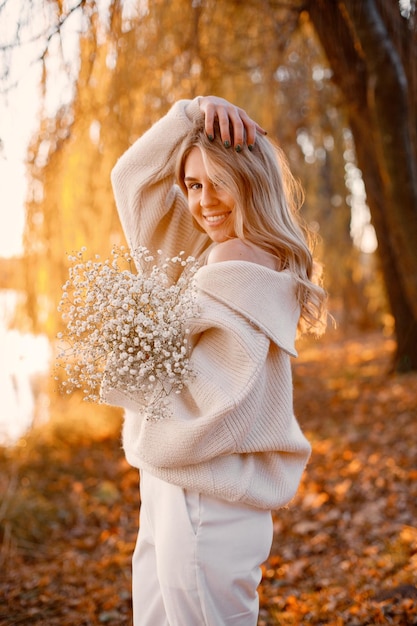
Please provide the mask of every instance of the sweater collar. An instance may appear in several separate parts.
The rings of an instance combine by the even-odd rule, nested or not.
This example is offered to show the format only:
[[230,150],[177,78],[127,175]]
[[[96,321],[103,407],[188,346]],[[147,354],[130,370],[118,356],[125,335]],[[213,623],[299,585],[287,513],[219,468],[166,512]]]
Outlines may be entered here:
[[298,356],[294,345],[295,337],[300,314],[300,310],[296,297],[296,288],[294,279],[288,271],[278,272],[261,265],[245,261],[226,261],[202,266],[196,274],[196,284],[199,289],[220,301],[247,318],[250,322],[261,330],[276,344],[292,356]]

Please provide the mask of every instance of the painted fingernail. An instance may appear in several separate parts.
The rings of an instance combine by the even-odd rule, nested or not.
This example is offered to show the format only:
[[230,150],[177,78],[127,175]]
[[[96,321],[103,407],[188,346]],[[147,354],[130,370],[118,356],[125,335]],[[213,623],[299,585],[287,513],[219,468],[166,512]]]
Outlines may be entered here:
[[224,140],[224,146],[225,148],[229,148],[231,144],[230,145],[230,141],[226,140],[225,142]]
[[235,147],[236,152],[240,153],[242,150],[242,146],[239,144],[238,143]]
[[253,144],[249,144],[248,147],[249,151],[250,151],[252,152],[254,148],[254,145]]
[[211,134],[209,134],[208,137],[209,141],[213,142],[212,141],[214,140],[214,136]]

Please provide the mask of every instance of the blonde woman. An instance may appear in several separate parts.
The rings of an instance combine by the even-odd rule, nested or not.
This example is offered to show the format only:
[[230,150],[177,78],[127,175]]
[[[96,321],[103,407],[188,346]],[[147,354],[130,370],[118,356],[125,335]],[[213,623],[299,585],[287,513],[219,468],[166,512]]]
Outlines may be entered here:
[[294,497],[311,449],[294,416],[290,356],[297,356],[294,344],[298,327],[321,331],[325,310],[325,293],[313,280],[313,258],[297,213],[300,196],[283,155],[265,136],[265,132],[243,110],[222,98],[210,96],[178,101],[168,113],[130,147],[115,166],[112,176],[117,208],[130,247],[144,246],[172,257],[181,251],[199,258],[201,266],[196,275],[199,316],[189,322],[192,375],[183,393],[169,397],[173,417],[154,421],[145,421],[133,399],[114,391],[105,400],[124,407],[123,445],[128,462],[140,470],[141,507],[139,535],[133,559],[133,608],[134,626],[256,626],[259,608],[257,589],[261,578],[260,566],[268,557],[272,541],[272,511],[284,506]]

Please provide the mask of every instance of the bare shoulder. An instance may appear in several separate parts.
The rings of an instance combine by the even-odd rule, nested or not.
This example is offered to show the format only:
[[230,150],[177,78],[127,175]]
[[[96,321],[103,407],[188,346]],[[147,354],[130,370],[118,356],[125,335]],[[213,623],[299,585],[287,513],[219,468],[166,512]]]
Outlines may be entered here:
[[210,252],[207,261],[208,264],[226,261],[236,260],[245,261],[262,265],[271,269],[278,270],[279,266],[278,259],[273,255],[266,252],[257,246],[248,243],[238,238],[234,238],[215,245]]
[[218,244],[213,247],[207,259],[208,264],[225,261],[236,260],[255,262],[253,252],[250,246],[237,237]]

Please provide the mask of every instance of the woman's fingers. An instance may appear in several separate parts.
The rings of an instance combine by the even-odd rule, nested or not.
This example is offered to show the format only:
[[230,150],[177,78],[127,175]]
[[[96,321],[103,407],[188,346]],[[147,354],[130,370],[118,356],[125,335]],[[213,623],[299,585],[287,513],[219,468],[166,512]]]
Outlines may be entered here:
[[230,147],[232,142],[230,131],[230,121],[233,128],[233,139],[234,147],[238,150],[242,148],[245,141],[244,127],[241,119],[235,107],[231,108],[232,107],[227,108],[223,107],[218,109],[217,114],[220,130],[221,138],[225,147]]
[[200,99],[200,108],[202,109],[205,115],[205,127],[206,133],[210,140],[214,140],[214,130],[215,110],[215,106],[209,103],[203,110],[201,103],[202,99]]
[[261,134],[265,135],[268,133],[264,129],[248,116],[246,112],[242,109],[239,109],[240,117],[245,129],[246,135],[246,140],[248,147],[252,147],[255,144],[257,131]]
[[232,140],[230,132],[230,123],[233,129],[233,146],[237,151],[241,151],[246,143],[250,149],[255,144],[257,131],[266,135],[266,131],[247,115],[245,111],[223,99],[213,96],[209,96],[200,98],[200,109],[205,113],[205,129],[209,139],[214,139],[214,124],[216,117],[219,124],[221,140],[227,149],[232,145]]

